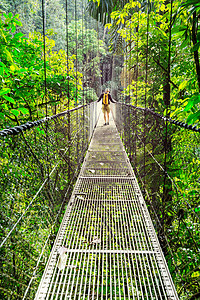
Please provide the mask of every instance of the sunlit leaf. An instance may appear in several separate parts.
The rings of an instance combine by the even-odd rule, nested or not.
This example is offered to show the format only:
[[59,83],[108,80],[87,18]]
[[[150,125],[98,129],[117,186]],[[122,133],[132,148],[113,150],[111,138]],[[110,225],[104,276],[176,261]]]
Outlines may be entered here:
[[193,123],[199,119],[200,119],[200,110],[192,114],[189,114],[191,115],[187,118],[187,122],[190,123],[188,124]]
[[3,96],[4,98],[11,103],[15,104],[15,100],[12,98],[8,96],[4,95]]
[[4,95],[10,92],[10,89],[8,88],[2,88],[4,89],[0,90],[0,96]]
[[186,80],[184,80],[184,82],[183,80],[179,86],[179,90],[183,90],[187,85],[188,81]]
[[17,117],[19,116],[20,112],[16,109],[11,109],[11,113]]

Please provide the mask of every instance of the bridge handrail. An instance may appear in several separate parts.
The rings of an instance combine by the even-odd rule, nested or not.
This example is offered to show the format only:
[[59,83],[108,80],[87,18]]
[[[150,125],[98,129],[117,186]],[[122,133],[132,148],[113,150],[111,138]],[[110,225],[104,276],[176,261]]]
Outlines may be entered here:
[[165,121],[167,121],[180,127],[197,132],[200,132],[200,128],[197,128],[197,125],[190,125],[181,121],[172,119],[172,118],[167,117],[160,114],[156,112],[149,108],[144,108],[132,105],[132,104],[123,103],[121,102],[117,102],[117,104],[128,106],[141,111],[151,113],[151,114],[156,116]]
[[22,132],[39,125],[43,123],[65,115],[69,113],[80,109],[84,107],[87,107],[90,103],[84,105],[80,105],[72,109],[64,111],[60,113],[47,117],[40,119],[35,121],[29,122],[19,125],[6,129],[4,129],[0,131],[0,135],[1,137],[5,137],[9,135],[16,135]]

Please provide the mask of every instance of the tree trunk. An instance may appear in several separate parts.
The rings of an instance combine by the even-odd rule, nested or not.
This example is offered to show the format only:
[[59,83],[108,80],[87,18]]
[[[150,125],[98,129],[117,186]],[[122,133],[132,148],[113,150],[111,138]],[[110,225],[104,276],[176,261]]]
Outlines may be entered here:
[[[195,46],[197,42],[197,28],[198,26],[196,21],[197,19],[196,12],[194,12],[193,15],[192,33],[192,38],[193,46]],[[194,51],[194,58],[196,70],[197,77],[199,90],[200,93],[200,65],[199,58],[198,49]]]
[[106,33],[107,31],[107,27],[104,27],[103,40],[104,42],[105,40]]
[[163,85],[163,99],[165,107],[165,108],[169,108],[170,106],[170,83],[168,79],[169,76],[167,74],[167,77],[164,73],[165,77]]
[[[161,211],[162,215],[161,221],[162,229],[160,233],[160,240],[161,246],[165,256],[167,253],[168,249],[165,237],[165,232],[168,227],[171,223],[172,221],[169,217],[167,213],[167,208],[172,201],[172,197],[171,193],[172,189],[172,184],[167,175],[168,167],[172,164],[171,159],[169,156],[170,151],[171,153],[172,148],[171,139],[171,135],[169,131],[168,125],[167,121],[165,125],[164,136],[163,134],[164,140],[164,146],[163,144],[164,152],[164,172],[163,176],[164,176],[163,186],[162,207]],[[163,96],[164,108],[168,110],[167,111],[166,116],[170,118],[170,108],[171,88],[170,84],[171,62],[171,29],[172,23],[171,25],[172,14],[170,18],[169,32],[168,51],[168,55],[166,52],[166,58],[168,62],[167,67],[167,71],[164,75],[163,90]],[[171,15],[172,13],[172,2],[171,4]]]

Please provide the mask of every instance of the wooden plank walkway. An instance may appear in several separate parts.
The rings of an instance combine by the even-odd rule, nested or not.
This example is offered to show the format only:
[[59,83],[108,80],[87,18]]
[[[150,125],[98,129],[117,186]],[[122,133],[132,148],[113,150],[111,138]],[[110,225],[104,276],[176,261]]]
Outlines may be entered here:
[[112,118],[109,125],[105,126],[102,114],[101,114],[80,173],[57,236],[38,290],[35,299],[113,299],[164,299],[168,300],[178,299],[167,265],[162,252],[149,214],[135,176]]

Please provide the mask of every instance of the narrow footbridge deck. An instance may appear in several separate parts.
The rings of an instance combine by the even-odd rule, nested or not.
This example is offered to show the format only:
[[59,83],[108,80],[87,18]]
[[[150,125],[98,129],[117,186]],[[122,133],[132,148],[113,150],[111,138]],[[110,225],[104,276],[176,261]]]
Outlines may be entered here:
[[35,299],[139,299],[164,299],[168,300],[178,299],[167,265],[162,252],[145,203],[133,171],[113,120],[111,120],[109,126],[105,126],[101,115],[92,139],[79,176],[65,214],[52,250]]

